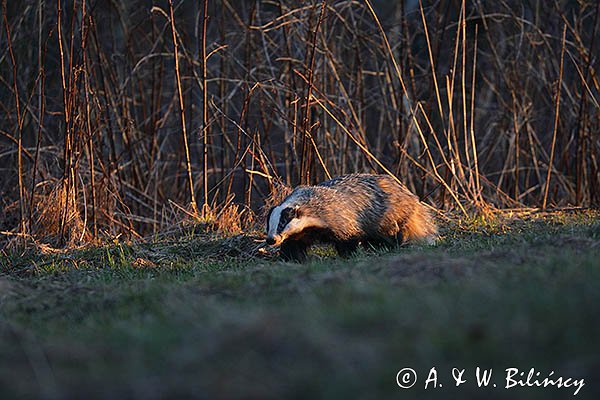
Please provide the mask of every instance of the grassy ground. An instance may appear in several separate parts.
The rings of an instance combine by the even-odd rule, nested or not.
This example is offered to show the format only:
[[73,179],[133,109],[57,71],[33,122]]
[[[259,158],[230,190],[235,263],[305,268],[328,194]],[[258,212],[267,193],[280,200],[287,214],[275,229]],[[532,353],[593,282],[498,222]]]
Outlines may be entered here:
[[[256,245],[251,239],[235,238],[211,242],[188,236],[172,242],[127,246],[123,245],[51,255],[31,254],[0,257],[0,398],[135,398],[146,399],[183,397],[206,398],[362,398],[573,398],[574,388],[545,388],[505,389],[505,368],[537,369],[542,380],[554,369],[555,375],[586,380],[577,398],[600,398],[600,382],[600,213],[579,212],[491,222],[446,223],[441,242],[432,248],[406,247],[391,253],[363,252],[345,261],[322,252],[305,264],[290,264],[255,256]],[[396,372],[412,366],[420,377],[414,387],[403,391],[396,383]],[[492,382],[498,387],[478,388],[474,378],[475,367],[494,369]],[[424,389],[427,373],[435,366],[443,387]],[[451,373],[453,367],[465,368],[466,383],[455,389]]]

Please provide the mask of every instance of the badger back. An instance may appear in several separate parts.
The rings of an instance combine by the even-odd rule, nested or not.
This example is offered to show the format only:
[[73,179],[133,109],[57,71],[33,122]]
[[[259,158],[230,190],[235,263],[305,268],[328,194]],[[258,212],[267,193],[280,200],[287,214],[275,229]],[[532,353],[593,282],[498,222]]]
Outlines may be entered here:
[[380,180],[381,176],[366,174],[354,174],[336,178],[326,182],[321,185],[329,188],[335,192],[337,200],[340,205],[334,208],[343,216],[347,216],[352,222],[354,226],[354,235],[374,235],[379,233],[379,227],[384,221],[386,211],[390,205],[390,195],[380,187]]

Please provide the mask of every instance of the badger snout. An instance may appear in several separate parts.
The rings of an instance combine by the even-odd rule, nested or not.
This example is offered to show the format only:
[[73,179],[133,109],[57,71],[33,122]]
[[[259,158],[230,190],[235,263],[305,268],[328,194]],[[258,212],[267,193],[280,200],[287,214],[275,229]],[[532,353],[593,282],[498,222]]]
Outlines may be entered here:
[[281,244],[283,242],[284,238],[283,236],[279,234],[274,234],[276,235],[268,235],[266,239],[266,243],[269,245],[273,246]]

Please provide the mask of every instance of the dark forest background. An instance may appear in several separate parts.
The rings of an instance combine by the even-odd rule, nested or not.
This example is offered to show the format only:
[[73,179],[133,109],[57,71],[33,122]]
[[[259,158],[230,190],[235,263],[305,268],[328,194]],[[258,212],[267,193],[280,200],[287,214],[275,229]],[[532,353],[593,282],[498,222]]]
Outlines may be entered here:
[[600,106],[598,18],[600,2],[594,0],[430,1],[339,1],[244,0],[158,1],[79,0],[73,1],[3,0],[0,41],[0,230],[5,238],[22,237],[74,244],[122,235],[131,239],[161,232],[186,220],[196,220],[225,231],[240,231],[257,222],[254,216],[280,185],[312,184],[340,174],[360,171],[394,174],[426,202],[438,208],[466,214],[498,208],[598,206],[600,202],[599,148]]

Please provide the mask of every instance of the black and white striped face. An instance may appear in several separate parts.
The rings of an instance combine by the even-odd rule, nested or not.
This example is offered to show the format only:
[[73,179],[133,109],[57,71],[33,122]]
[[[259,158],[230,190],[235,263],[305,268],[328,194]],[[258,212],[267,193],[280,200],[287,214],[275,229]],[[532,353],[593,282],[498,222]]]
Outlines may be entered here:
[[299,206],[285,202],[271,209],[267,218],[267,224],[266,228],[267,232],[267,244],[271,245],[275,245],[279,244],[289,236],[290,230],[293,226],[298,224],[300,215],[299,210]]
[[308,228],[326,228],[326,224],[321,217],[318,209],[313,202],[308,201],[314,198],[314,191],[310,188],[297,188],[294,192],[287,197],[281,204],[271,209],[267,218],[267,224],[266,228],[267,234],[266,242],[270,245],[278,245],[287,239],[301,233]]

